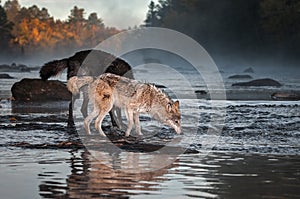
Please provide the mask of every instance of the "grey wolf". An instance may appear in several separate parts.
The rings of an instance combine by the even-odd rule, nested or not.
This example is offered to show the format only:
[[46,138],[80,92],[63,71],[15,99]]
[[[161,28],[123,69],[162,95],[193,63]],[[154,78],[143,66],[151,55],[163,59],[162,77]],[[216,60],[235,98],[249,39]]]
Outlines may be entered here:
[[[104,73],[111,73],[127,77],[133,79],[133,74],[131,70],[131,66],[127,62],[108,53],[100,50],[86,50],[75,53],[73,56],[59,60],[55,60],[44,64],[40,70],[40,77],[44,80],[46,80],[53,76],[55,76],[62,72],[63,70],[67,69],[67,79],[77,75],[81,75],[98,76]],[[83,88],[83,103],[81,108],[81,112],[85,118],[87,116],[88,96],[87,92],[85,88]],[[74,96],[70,104],[69,109],[69,122],[73,120],[73,106],[74,102],[78,96]],[[113,117],[113,113],[111,111],[110,114],[112,120],[113,126],[117,126],[117,123]],[[120,117],[119,112],[117,109],[117,116]]]
[[68,89],[75,95],[81,87],[88,84],[89,88],[88,90],[90,99],[93,104],[93,111],[84,120],[84,126],[87,133],[90,134],[90,124],[93,119],[96,118],[95,122],[95,126],[101,135],[106,136],[102,130],[101,125],[105,115],[115,106],[124,109],[125,111],[128,122],[128,126],[124,136],[129,136],[134,125],[135,125],[135,129],[138,135],[142,135],[139,117],[139,113],[146,113],[151,115],[155,119],[173,128],[179,134],[181,133],[179,101],[173,102],[168,95],[163,92],[153,85],[146,83],[141,83],[135,80],[109,73],[105,73],[95,79],[89,76],[75,77],[70,78],[67,85]]

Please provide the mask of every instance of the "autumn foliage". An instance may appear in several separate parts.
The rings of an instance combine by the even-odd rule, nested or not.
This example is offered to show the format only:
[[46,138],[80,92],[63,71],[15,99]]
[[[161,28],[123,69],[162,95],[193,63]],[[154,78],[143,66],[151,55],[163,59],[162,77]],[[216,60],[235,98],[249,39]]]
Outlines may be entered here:
[[1,50],[1,55],[4,56],[9,54],[18,57],[33,57],[42,54],[57,55],[63,52],[74,51],[85,48],[92,48],[108,37],[119,32],[120,31],[115,28],[106,27],[101,18],[98,17],[96,13],[91,13],[86,19],[85,16],[84,9],[75,6],[70,12],[68,19],[64,21],[56,20],[51,16],[49,14],[46,8],[41,9],[35,5],[27,8],[25,7],[21,7],[18,0],[9,0],[4,3],[3,8],[0,4],[0,30],[1,48],[6,50]]

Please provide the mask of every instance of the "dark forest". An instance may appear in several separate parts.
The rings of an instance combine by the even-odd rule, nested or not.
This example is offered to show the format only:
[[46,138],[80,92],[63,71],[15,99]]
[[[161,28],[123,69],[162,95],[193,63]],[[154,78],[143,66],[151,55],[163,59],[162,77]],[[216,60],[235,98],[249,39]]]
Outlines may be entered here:
[[197,41],[218,61],[234,60],[251,64],[287,64],[294,65],[299,64],[300,46],[300,0],[252,0],[248,1],[242,0],[161,0],[157,5],[151,1],[145,22],[145,26],[163,27],[173,29],[188,35]]

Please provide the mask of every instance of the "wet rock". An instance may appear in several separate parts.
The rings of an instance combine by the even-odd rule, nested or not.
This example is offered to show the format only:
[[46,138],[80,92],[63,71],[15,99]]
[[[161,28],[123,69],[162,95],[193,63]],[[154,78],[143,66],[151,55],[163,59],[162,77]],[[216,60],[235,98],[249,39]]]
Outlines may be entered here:
[[[167,146],[163,145],[152,144],[142,143],[136,143],[134,144],[126,142],[121,142],[120,144],[116,146],[123,150],[129,151],[132,152],[152,152],[160,149],[164,147],[165,147],[164,152],[164,153],[171,154],[175,153],[179,150],[183,152],[181,153],[188,154],[198,154],[199,152],[198,150],[191,148],[183,149],[185,148]],[[31,144],[28,142],[22,141],[24,142],[14,142],[3,145],[0,144],[0,147],[3,146],[7,147],[8,146],[18,147],[30,149],[80,149],[85,147],[81,142],[77,141],[63,141],[56,143],[47,143],[35,144]],[[99,147],[96,143],[94,146],[88,146],[89,148],[94,147],[98,149],[99,149]]]
[[300,93],[292,92],[276,92],[272,94],[271,97],[272,99],[277,100],[295,101],[300,100]]
[[242,72],[247,73],[254,73],[254,72],[253,68],[250,67],[246,69]]
[[208,94],[207,91],[203,90],[196,90],[195,93],[200,95],[204,95]]
[[7,71],[11,69],[11,66],[6,64],[1,64],[0,67],[0,71]]
[[13,79],[13,77],[8,74],[0,74],[0,79]]
[[28,102],[41,101],[58,101],[62,100],[67,101],[71,100],[72,96],[70,92],[67,89],[66,85],[60,81],[56,80],[42,81],[44,80],[38,79],[29,79],[25,78],[18,82],[17,82],[12,86],[11,91],[13,96],[16,101],[24,101]]
[[159,84],[155,84],[155,85],[157,88],[166,89],[167,87],[163,85]]
[[248,75],[233,75],[231,76],[227,77],[230,79],[252,79],[252,76]]
[[0,65],[0,71],[13,72],[30,72],[30,68],[27,66],[22,64],[18,65],[14,63],[10,65],[4,64]]
[[265,78],[263,79],[259,79],[247,82],[243,82],[237,83],[232,84],[232,86],[258,86],[256,87],[263,86],[267,86],[278,87],[283,86],[277,81],[269,78]]
[[207,91],[203,90],[196,90],[195,93],[198,99],[209,99],[209,95]]
[[20,142],[10,143],[6,145],[8,146],[19,147],[23,148],[32,149],[78,149],[83,148],[83,147],[82,143],[78,142],[70,141],[63,141],[59,143],[56,144],[50,143],[35,144],[31,144],[27,142],[23,141],[25,142]]

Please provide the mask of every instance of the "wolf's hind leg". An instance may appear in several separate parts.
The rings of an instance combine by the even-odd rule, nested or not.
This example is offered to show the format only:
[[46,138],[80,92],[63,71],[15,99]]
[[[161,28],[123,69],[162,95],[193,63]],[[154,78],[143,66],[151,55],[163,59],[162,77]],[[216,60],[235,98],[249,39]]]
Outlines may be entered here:
[[103,132],[102,127],[102,122],[105,116],[108,112],[100,111],[100,112],[95,122],[95,127],[98,131],[100,134],[101,135],[106,137],[106,134]]
[[108,111],[110,111],[112,107],[112,103],[110,106],[103,108],[101,107],[100,113],[99,113],[97,118],[95,122],[95,127],[99,132],[102,136],[106,136],[102,129],[102,122],[106,114],[110,112]]
[[97,118],[95,122],[95,127],[99,132],[102,136],[106,136],[102,129],[102,122],[106,114],[112,109],[113,105],[112,96],[109,94],[104,94],[100,100],[97,103],[100,109],[100,111]]
[[91,134],[90,129],[90,124],[93,119],[98,115],[100,110],[99,109],[98,107],[94,105],[94,109],[91,114],[87,116],[84,120],[84,127],[87,133],[90,134]]

